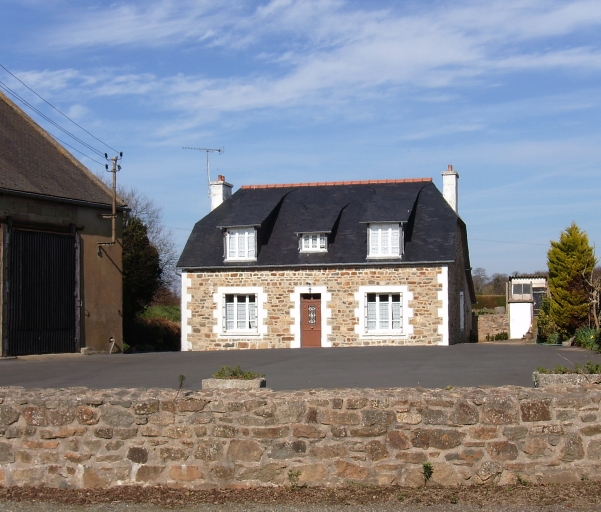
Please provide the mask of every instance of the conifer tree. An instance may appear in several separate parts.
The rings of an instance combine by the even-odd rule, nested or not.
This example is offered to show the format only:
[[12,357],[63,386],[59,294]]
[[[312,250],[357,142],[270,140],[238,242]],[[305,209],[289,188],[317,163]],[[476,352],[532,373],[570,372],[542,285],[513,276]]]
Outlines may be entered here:
[[586,276],[594,268],[596,261],[586,233],[580,230],[576,224],[574,222],[560,234],[560,241],[551,241],[551,248],[548,252],[549,288],[551,297],[550,306],[550,317],[562,332],[566,335],[571,335],[580,327],[587,323],[589,310],[589,293]]

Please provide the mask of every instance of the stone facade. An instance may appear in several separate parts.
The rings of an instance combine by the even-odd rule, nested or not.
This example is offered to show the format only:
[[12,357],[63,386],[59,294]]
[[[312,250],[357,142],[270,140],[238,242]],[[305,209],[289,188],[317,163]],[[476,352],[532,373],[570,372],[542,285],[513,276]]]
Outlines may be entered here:
[[344,485],[351,481],[372,484],[424,485],[422,464],[429,461],[435,469],[431,480],[439,485],[510,484],[520,479],[542,483],[559,483],[601,478],[601,391],[596,387],[541,389],[507,387],[503,388],[434,390],[404,389],[371,390],[347,389],[288,392],[256,391],[207,391],[178,393],[174,390],[89,390],[82,388],[51,390],[0,389],[0,486],[46,486],[60,488],[98,488],[125,485],[159,485],[195,488],[217,488],[239,486],[290,485],[297,474],[299,483],[331,486]]
[[[272,348],[288,348],[300,346],[299,314],[296,308],[301,293],[323,291],[322,296],[322,346],[338,347],[419,344],[441,344],[444,338],[440,331],[443,319],[439,312],[443,305],[440,295],[443,290],[440,277],[443,273],[443,267],[425,267],[384,267],[273,269],[255,269],[228,271],[219,270],[184,274],[182,294],[186,299],[183,311],[189,311],[183,330],[182,350],[206,350]],[[375,287],[379,286],[406,287],[404,315],[408,324],[403,335],[386,337],[364,336],[358,327],[361,313],[358,295],[360,287]],[[233,336],[220,332],[220,288],[236,288],[259,288],[263,298],[258,314],[260,325],[256,336]]]
[[486,341],[487,335],[492,336],[504,332],[509,333],[509,317],[505,312],[504,314],[486,314],[478,315],[477,319],[478,331],[478,341],[481,342]]

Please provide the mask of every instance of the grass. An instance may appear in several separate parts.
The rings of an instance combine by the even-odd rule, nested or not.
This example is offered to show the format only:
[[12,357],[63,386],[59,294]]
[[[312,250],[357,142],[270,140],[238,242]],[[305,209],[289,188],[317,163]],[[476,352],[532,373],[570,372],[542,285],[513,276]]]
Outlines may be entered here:
[[144,312],[139,315],[141,318],[148,319],[162,318],[166,319],[170,321],[179,323],[181,316],[181,311],[179,306],[170,306],[164,305],[162,306],[152,306],[147,308]]

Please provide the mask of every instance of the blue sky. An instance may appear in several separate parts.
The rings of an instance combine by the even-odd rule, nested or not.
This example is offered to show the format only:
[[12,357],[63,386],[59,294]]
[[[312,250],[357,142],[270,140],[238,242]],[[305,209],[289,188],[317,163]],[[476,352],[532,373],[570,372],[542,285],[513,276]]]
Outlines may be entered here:
[[[600,1],[507,0],[483,2],[316,0],[211,1],[199,0],[82,1],[70,0],[3,0],[0,24],[0,62],[32,88],[104,142],[124,153],[119,181],[153,198],[163,209],[165,224],[172,228],[181,249],[193,224],[209,211],[204,153],[182,150],[182,146],[225,148],[224,154],[211,156],[212,177],[221,172],[236,188],[243,184],[421,177],[431,177],[442,189],[441,173],[451,163],[459,173],[459,213],[468,226],[472,267],[484,267],[489,273],[544,270],[549,245],[573,220],[588,233],[591,243],[601,242],[601,36],[601,5]],[[0,69],[0,80],[102,152],[111,150],[80,132]],[[103,167],[74,152],[95,173]],[[54,133],[45,122],[32,115],[40,124]]]

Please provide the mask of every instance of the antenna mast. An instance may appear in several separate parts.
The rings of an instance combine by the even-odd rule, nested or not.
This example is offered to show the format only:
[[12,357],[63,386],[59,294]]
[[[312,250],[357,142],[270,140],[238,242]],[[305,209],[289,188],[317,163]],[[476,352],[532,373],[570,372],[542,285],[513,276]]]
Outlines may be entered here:
[[183,149],[189,149],[194,150],[205,151],[206,153],[207,180],[208,184],[208,195],[210,198],[210,170],[209,157],[209,153],[214,152],[221,154],[224,152],[224,147],[216,149],[205,148],[187,147],[183,147]]

